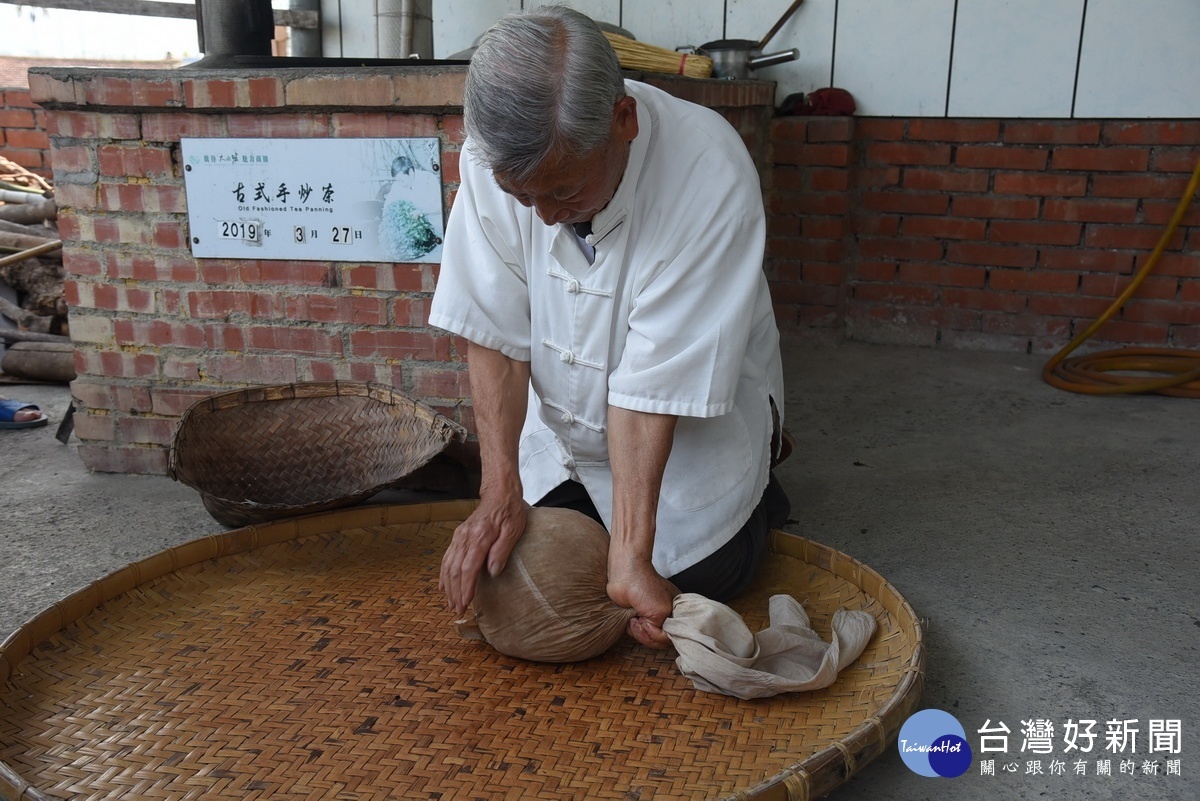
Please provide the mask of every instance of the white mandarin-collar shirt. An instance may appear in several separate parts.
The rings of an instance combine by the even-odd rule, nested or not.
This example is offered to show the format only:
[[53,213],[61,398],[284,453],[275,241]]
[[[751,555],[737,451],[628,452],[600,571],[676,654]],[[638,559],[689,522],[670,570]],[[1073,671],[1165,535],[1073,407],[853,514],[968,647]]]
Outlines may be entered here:
[[[586,243],[595,249],[590,261],[571,225],[548,225],[497,186],[489,171],[478,164],[469,139],[461,160],[461,185],[447,224],[443,260],[428,323],[518,360],[531,362],[532,390],[520,446],[520,469],[526,501],[535,503],[566,479],[582,481],[604,519],[611,528],[612,485],[606,429],[608,407],[679,416],[661,493],[653,560],[657,572],[668,577],[700,561],[726,543],[747,520],[766,488],[771,434],[782,421],[783,389],[778,333],[763,270],[765,219],[757,171],[737,132],[716,113],[639,82],[626,82],[627,92],[636,99],[639,129],[615,197],[594,219]],[[772,400],[780,420],[773,422]]]

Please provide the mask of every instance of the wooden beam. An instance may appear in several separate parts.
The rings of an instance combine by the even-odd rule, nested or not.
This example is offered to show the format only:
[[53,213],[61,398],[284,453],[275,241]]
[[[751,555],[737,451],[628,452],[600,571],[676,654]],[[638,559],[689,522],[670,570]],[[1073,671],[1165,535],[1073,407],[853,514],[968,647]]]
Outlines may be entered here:
[[[181,19],[196,19],[196,8],[193,3],[173,3],[156,0],[0,0],[0,3],[47,8]],[[319,11],[273,10],[275,25],[298,29],[319,29]]]

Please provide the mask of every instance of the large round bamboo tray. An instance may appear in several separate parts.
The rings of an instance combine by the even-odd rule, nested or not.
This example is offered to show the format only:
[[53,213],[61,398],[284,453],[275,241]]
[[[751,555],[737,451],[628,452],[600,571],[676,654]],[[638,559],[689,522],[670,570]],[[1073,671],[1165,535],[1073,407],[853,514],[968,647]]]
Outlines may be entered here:
[[824,795],[887,748],[920,699],[925,657],[920,624],[901,594],[877,573],[844,554],[797,536],[776,531],[770,563],[754,589],[736,605],[753,629],[765,625],[767,596],[787,591],[803,601],[818,632],[827,637],[830,616],[840,606],[869,610],[880,628],[862,656],[826,690],[747,702],[697,691],[675,669],[672,655],[625,642],[598,659],[571,665],[530,664],[502,656],[481,642],[459,640],[437,585],[440,556],[454,528],[473,508],[472,501],[425,505],[358,507],[244,528],[174,547],[99,580],[49,608],[0,644],[0,797],[17,801],[63,798],[96,799],[649,798],[808,799]]
[[466,439],[466,430],[430,407],[392,387],[370,382],[329,381],[258,387],[217,394],[194,402],[179,419],[169,453],[168,476],[197,490],[206,509],[217,521],[231,528],[354,505],[413,472],[446,448],[452,439]]

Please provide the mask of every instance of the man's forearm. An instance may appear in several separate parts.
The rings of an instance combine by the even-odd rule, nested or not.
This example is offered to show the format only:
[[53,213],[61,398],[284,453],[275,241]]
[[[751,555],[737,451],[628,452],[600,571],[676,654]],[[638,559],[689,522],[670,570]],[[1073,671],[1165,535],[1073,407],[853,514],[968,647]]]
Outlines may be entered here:
[[469,372],[476,428],[480,447],[481,469],[481,497],[494,493],[521,495],[518,458],[519,440],[527,409],[530,374],[530,363],[515,360],[498,351],[471,344],[469,354]]
[[618,560],[626,566],[632,562],[649,564],[653,551],[657,511],[663,475],[672,446],[677,417],[639,412],[610,406],[608,418],[609,453],[613,479],[613,518],[610,560],[610,573]]

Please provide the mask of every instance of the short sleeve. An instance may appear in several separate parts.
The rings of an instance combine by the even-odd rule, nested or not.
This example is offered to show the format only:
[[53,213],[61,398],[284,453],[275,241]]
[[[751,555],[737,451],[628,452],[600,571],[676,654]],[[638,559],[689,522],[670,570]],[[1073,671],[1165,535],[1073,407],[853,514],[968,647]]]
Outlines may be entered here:
[[714,209],[669,238],[679,244],[651,263],[642,265],[629,320],[629,331],[623,354],[609,381],[609,404],[638,411],[694,417],[715,417],[732,411],[746,356],[747,343],[758,320],[763,288],[762,260],[765,241],[765,221],[756,181],[742,190],[729,193],[725,209]]
[[477,163],[468,140],[460,161],[461,181],[447,224],[440,272],[428,320],[429,324],[462,336],[469,341],[500,352],[520,362],[531,358],[530,308],[527,277],[520,257],[524,232],[511,207],[487,170]]

